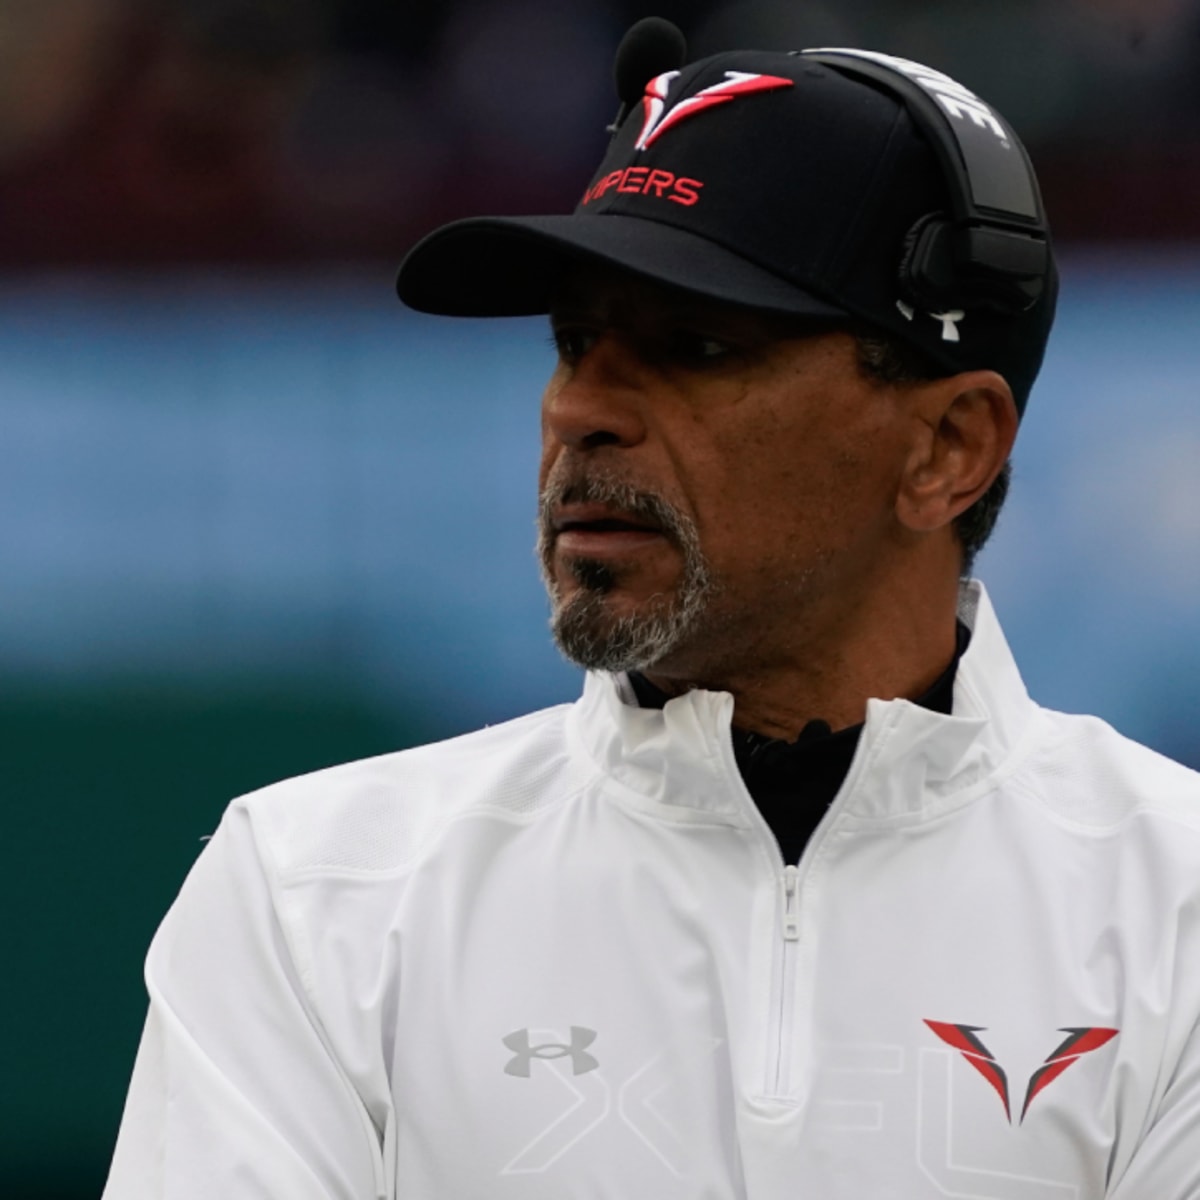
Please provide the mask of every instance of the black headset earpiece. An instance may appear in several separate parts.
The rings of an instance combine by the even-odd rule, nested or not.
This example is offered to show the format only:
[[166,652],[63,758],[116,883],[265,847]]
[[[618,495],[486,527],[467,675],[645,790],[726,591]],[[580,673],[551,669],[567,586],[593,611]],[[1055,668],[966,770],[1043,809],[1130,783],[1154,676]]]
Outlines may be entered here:
[[936,311],[945,306],[945,300],[954,288],[957,272],[948,235],[951,226],[944,211],[925,215],[911,226],[904,239],[898,271],[903,298],[920,311]]
[[908,232],[900,264],[900,288],[905,299],[925,311],[984,308],[1015,315],[1032,307],[1043,294],[1051,266],[1047,225],[1036,178],[1023,145],[1000,115],[951,78],[917,63],[869,51],[839,48],[800,51],[801,56],[878,86],[902,102],[936,154],[948,185],[951,211],[925,215]]

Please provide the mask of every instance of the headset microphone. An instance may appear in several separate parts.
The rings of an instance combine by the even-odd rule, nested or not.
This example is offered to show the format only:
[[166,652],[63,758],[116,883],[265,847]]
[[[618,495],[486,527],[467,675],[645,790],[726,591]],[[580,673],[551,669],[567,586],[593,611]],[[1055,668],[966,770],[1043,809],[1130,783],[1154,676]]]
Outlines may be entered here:
[[663,18],[647,17],[637,22],[626,32],[617,49],[614,61],[614,75],[620,106],[613,121],[607,128],[608,133],[615,133],[630,111],[641,99],[648,81],[667,71],[675,70],[682,66],[686,57],[686,40],[678,27]]

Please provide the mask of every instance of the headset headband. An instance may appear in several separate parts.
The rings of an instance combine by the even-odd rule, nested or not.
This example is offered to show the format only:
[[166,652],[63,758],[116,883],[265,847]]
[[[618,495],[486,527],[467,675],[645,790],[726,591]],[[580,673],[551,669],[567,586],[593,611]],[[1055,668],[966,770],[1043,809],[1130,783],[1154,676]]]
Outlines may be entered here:
[[910,60],[858,49],[826,48],[796,52],[801,56],[881,87],[902,102],[935,153],[950,189],[951,224],[916,230],[902,273],[909,288],[919,296],[959,288],[975,302],[1016,312],[1032,306],[1043,292],[1050,262],[1046,223],[1037,182],[1023,145],[1001,115],[952,78]]

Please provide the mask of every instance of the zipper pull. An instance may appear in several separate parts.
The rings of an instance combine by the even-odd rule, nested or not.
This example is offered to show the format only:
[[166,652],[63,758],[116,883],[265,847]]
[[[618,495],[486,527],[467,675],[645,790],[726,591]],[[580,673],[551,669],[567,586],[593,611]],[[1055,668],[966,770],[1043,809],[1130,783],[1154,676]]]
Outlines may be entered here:
[[798,890],[799,869],[794,865],[788,865],[784,867],[783,890],[783,936],[785,941],[799,941]]

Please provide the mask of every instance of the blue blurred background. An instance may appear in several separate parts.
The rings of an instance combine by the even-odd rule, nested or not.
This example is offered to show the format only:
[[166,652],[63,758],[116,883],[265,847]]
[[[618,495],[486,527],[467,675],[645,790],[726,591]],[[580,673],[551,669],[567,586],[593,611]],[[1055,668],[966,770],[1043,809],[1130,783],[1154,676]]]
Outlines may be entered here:
[[442,321],[401,311],[390,292],[395,263],[408,244],[441,220],[466,213],[568,209],[591,173],[612,114],[611,54],[628,22],[654,11],[679,22],[697,54],[729,46],[862,45],[909,55],[950,72],[999,106],[1026,136],[1060,241],[1064,282],[1058,327],[1020,438],[1014,491],[981,566],[1035,697],[1055,707],[1096,712],[1160,750],[1200,767],[1200,5],[1193,0],[1030,0],[687,3],[524,0],[38,0],[0,0],[0,761],[6,985],[0,993],[0,1194],[32,1200],[96,1197],[102,1184],[145,1005],[139,966],[153,929],[230,797],[278,777],[460,731],[575,696],[579,678],[552,650],[532,551],[538,396],[551,362],[541,321]]

